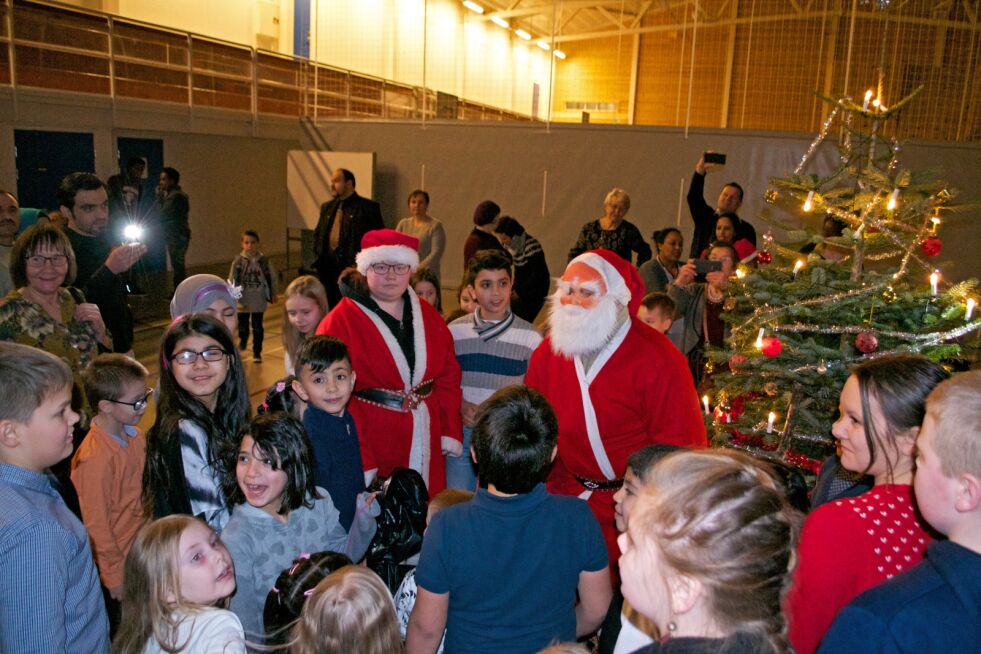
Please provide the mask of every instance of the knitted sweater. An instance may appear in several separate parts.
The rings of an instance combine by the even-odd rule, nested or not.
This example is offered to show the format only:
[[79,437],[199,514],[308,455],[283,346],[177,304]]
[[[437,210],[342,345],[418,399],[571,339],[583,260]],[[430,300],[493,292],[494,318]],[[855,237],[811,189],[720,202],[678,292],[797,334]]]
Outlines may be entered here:
[[347,554],[348,535],[339,521],[339,515],[326,491],[318,489],[323,497],[315,501],[313,508],[300,507],[291,512],[285,524],[268,513],[247,503],[236,506],[222,534],[222,539],[233,557],[237,588],[229,608],[239,617],[249,639],[263,634],[263,612],[267,595],[282,571],[290,566],[295,558],[305,552],[333,551]]
[[455,353],[462,371],[463,400],[479,405],[497,390],[506,386],[523,383],[529,360],[532,353],[542,341],[542,337],[532,324],[510,313],[501,321],[485,321],[480,316],[481,311],[478,307],[472,314],[466,315],[450,323],[449,328],[454,340]]
[[786,614],[788,619],[790,640],[798,654],[810,654],[814,652],[839,611],[859,594],[917,564],[922,558],[931,538],[913,506],[912,489],[909,484],[881,484],[856,498],[837,500],[824,505],[810,513],[804,524],[798,548],[799,562],[794,574],[794,582],[787,598]]

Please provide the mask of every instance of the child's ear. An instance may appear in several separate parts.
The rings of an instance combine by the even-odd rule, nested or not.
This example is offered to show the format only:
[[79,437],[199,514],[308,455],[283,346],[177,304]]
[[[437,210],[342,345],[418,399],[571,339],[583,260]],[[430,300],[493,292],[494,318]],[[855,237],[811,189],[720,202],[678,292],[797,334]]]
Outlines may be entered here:
[[20,442],[20,438],[17,427],[22,423],[12,419],[0,420],[0,446],[14,448],[18,446]]
[[350,381],[353,386],[356,382],[356,372],[355,372],[352,367],[350,374]]
[[294,379],[291,383],[291,387],[294,392],[305,402],[309,402],[309,397],[305,391],[302,385],[298,379]]
[[958,512],[965,513],[971,512],[981,508],[981,478],[965,473],[958,478],[958,491],[955,502],[955,508]]
[[111,408],[112,403],[108,400],[103,399],[98,402],[97,407],[97,411],[101,413],[108,412]]
[[472,459],[474,463],[478,463],[477,461],[477,457],[475,451],[475,450],[472,445],[470,449],[470,454]]
[[554,461],[557,455],[557,446],[558,445],[554,446],[552,452],[550,456],[550,461]]
[[680,615],[688,612],[694,608],[701,596],[703,591],[701,583],[698,579],[690,576],[676,573],[671,573],[667,580],[669,586],[670,594],[671,611],[673,615]]

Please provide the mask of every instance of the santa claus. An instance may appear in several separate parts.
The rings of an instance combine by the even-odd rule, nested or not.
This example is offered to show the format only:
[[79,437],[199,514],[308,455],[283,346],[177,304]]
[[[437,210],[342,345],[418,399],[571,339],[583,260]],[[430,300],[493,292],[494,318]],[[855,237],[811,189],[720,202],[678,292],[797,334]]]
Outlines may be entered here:
[[356,259],[357,269],[366,277],[367,292],[352,291],[352,296],[343,298],[323,319],[315,333],[336,336],[347,343],[356,377],[355,392],[349,407],[358,428],[363,463],[368,480],[376,475],[387,476],[397,467],[408,467],[418,471],[426,479],[431,496],[445,487],[444,454],[460,455],[462,451],[461,415],[461,371],[454,354],[453,340],[440,314],[426,302],[421,302],[409,285],[409,278],[419,265],[418,239],[390,229],[366,232]]
[[531,356],[525,384],[543,393],[555,410],[559,421],[558,454],[549,482],[549,491],[585,498],[600,522],[609,548],[611,563],[618,558],[613,496],[622,485],[628,455],[649,444],[662,443],[693,447],[707,446],[706,433],[686,359],[665,336],[634,318],[645,288],[636,268],[613,252],[601,248],[582,254],[570,262],[550,299],[549,335]]

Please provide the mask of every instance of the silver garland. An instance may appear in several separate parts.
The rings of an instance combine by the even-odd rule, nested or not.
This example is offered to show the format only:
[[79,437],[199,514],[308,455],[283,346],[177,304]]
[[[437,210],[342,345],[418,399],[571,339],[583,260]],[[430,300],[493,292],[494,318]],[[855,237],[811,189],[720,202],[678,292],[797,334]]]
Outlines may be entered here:
[[832,110],[824,122],[820,131],[816,138],[813,140],[794,171],[794,175],[799,175],[816,150],[825,139],[828,133],[832,123],[840,108],[840,105],[836,105]]

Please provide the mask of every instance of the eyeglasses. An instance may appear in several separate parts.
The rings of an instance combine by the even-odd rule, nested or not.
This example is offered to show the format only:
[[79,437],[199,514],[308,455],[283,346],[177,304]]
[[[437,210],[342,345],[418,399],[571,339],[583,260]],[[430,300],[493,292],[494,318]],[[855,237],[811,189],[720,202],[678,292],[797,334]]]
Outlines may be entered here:
[[128,402],[117,400],[109,400],[110,402],[131,407],[136,413],[145,410],[148,405],[148,401],[153,392],[153,389],[146,389],[144,396],[140,399],[133,402]]
[[209,363],[221,361],[228,353],[220,348],[209,348],[199,352],[185,349],[178,352],[172,356],[171,360],[180,365],[190,365],[197,361],[198,357]]
[[51,256],[35,255],[26,257],[26,261],[29,266],[37,268],[42,268],[46,263],[50,263],[52,267],[59,268],[68,265],[68,257],[63,254]]
[[410,269],[410,265],[402,263],[391,264],[383,263],[375,263],[370,265],[371,270],[377,274],[384,275],[392,271],[398,275],[402,275],[408,273]]

